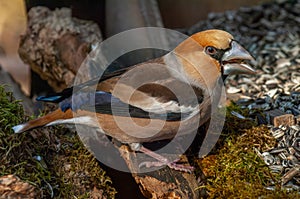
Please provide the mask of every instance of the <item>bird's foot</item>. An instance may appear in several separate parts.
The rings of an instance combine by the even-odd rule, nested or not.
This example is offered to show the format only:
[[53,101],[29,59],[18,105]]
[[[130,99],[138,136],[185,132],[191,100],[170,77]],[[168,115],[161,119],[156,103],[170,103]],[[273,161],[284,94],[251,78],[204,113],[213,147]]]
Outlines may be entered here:
[[143,163],[139,164],[139,167],[143,167],[144,166],[148,168],[153,167],[167,166],[172,169],[185,172],[190,173],[194,171],[194,167],[187,165],[180,164],[176,163],[181,159],[175,159],[177,160],[166,162],[155,161],[153,162],[149,161],[141,162]]
[[190,173],[194,170],[194,167],[188,165],[184,165],[176,163],[181,159],[171,160],[173,161],[171,161],[159,154],[153,151],[146,148],[140,144],[138,143],[133,143],[130,145],[133,150],[142,152],[147,155],[157,160],[158,161],[151,162],[153,161],[147,161],[143,162],[138,166],[140,167],[144,166],[148,168],[150,167],[157,166],[155,167],[163,166],[167,166],[172,169]]

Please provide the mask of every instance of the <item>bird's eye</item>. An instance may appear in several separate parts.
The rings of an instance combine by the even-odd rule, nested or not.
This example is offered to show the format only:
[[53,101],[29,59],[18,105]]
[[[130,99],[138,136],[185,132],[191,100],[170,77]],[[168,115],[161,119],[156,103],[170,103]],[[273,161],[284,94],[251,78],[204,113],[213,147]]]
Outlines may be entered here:
[[207,49],[205,50],[207,54],[212,55],[216,54],[217,53],[217,49],[213,47],[209,46],[205,48]]

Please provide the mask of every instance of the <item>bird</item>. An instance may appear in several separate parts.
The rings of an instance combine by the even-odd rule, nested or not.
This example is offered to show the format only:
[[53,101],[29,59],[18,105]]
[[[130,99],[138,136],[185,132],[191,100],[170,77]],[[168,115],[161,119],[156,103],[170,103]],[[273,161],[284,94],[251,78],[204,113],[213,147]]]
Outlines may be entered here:
[[74,123],[97,128],[100,132],[113,138],[124,144],[128,144],[135,152],[142,152],[157,160],[151,163],[147,162],[146,167],[164,165],[176,170],[190,172],[193,168],[178,164],[176,160],[169,160],[161,155],[143,146],[143,143],[172,139],[179,131],[184,135],[190,133],[210,119],[212,98],[218,85],[222,84],[226,77],[233,74],[255,74],[256,72],[251,63],[255,60],[250,53],[238,43],[231,34],[225,31],[216,29],[209,29],[194,34],[183,41],[171,51],[161,57],[105,73],[100,77],[66,89],[58,93],[37,97],[38,101],[50,102],[60,104],[58,109],[44,116],[13,127],[14,133],[19,133],[40,127],[62,124],[70,124]]

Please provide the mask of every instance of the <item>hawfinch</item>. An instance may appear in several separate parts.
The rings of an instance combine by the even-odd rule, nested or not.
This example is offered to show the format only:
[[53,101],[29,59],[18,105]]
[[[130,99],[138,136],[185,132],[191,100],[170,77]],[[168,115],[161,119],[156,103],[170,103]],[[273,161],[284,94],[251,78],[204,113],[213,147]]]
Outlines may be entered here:
[[[168,139],[172,139],[179,132],[184,135],[193,131],[209,119],[211,112],[211,96],[215,94],[215,89],[226,76],[239,73],[252,74],[256,71],[248,64],[253,58],[229,33],[221,30],[207,30],[195,34],[183,41],[172,51],[159,58],[114,71],[109,73],[104,73],[100,78],[72,87],[53,95],[38,97],[37,100],[49,102],[59,103],[59,109],[40,118],[13,127],[14,133],[20,133],[34,128],[59,124],[68,124],[73,123],[95,127],[101,132],[125,144],[129,144],[135,151],[142,152],[156,159],[159,165],[166,165],[175,169],[186,171],[190,169],[167,159],[143,146],[142,143]],[[94,90],[89,88],[94,86]],[[90,107],[94,107],[93,112]]]

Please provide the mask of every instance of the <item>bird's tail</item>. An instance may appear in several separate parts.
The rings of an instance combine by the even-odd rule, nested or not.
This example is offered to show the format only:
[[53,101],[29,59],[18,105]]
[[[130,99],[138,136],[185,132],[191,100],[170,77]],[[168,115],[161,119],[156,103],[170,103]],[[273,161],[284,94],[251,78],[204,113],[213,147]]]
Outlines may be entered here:
[[57,109],[57,110],[37,119],[29,121],[26,123],[20,124],[13,127],[14,132],[17,133],[21,133],[25,131],[40,127],[51,125],[52,122],[59,120],[64,120],[69,119],[73,117],[72,111],[70,110],[68,110],[64,112],[60,109]]

